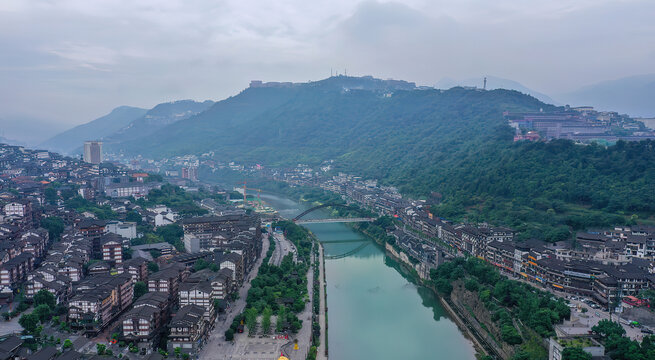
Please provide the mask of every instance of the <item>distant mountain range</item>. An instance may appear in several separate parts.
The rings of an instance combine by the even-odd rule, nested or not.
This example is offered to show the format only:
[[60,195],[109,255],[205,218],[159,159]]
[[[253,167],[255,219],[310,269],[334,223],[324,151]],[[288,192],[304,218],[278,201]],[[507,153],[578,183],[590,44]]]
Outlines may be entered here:
[[213,101],[207,100],[203,102],[198,102],[190,100],[177,101],[159,104],[147,112],[142,116],[132,121],[122,128],[107,136],[103,137],[103,141],[111,148],[115,144],[144,137],[150,135],[158,130],[178,121],[186,119],[192,116],[203,112],[213,105]]
[[82,145],[84,141],[91,140],[98,140],[117,131],[130,124],[131,122],[144,115],[149,110],[133,107],[125,106],[121,106],[114,109],[108,114],[87,123],[74,127],[55,136],[42,143],[40,146],[53,151],[69,154]]
[[117,107],[108,114],[85,124],[80,125],[59,134],[42,143],[40,146],[47,149],[68,154],[79,153],[84,142],[88,140],[103,140],[107,149],[111,149],[112,145],[118,143],[142,137],[177,121],[182,120],[201,112],[213,105],[214,101],[197,102],[190,100],[177,101],[159,104],[150,110],[126,106]]
[[589,105],[601,110],[613,111],[639,117],[655,117],[655,74],[647,74],[628,77],[615,80],[605,81],[585,87],[575,91],[558,95],[559,98],[572,105]]
[[[552,97],[529,88],[516,81],[487,75],[487,89],[502,89],[515,90],[532,96],[545,103],[559,105],[568,104],[572,106],[592,106],[598,110],[609,111],[614,111],[634,117],[655,117],[655,74],[644,74],[601,82],[580,88],[574,91],[556,94]],[[436,83],[435,88],[448,89],[457,86],[461,86],[483,88],[484,76],[460,80],[456,80],[449,78],[445,78]]]
[[[531,89],[514,80],[505,79],[493,76],[486,76],[487,80],[487,90],[500,89],[515,90],[532,96],[547,104],[559,104],[549,96]],[[480,77],[472,78],[461,80],[456,80],[449,78],[444,78],[435,84],[435,87],[441,89],[448,89],[457,86],[476,87],[483,88],[485,75]]]

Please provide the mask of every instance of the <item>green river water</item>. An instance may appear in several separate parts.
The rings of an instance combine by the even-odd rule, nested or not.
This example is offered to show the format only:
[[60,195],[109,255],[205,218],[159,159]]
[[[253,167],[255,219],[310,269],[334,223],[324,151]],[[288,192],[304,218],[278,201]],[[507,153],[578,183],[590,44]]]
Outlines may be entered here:
[[[337,259],[326,259],[329,357],[334,360],[441,359],[465,360],[474,359],[475,352],[472,344],[460,331],[441,306],[434,294],[429,290],[415,285],[402,275],[396,262],[385,256],[383,249],[372,241],[363,237],[344,224],[334,223],[330,224],[312,224],[307,226],[324,244],[326,258],[348,253],[368,243],[356,253]],[[304,204],[273,195],[261,195],[264,200],[286,218],[292,218],[307,208]],[[309,214],[306,218],[320,218],[329,215],[320,210]]]

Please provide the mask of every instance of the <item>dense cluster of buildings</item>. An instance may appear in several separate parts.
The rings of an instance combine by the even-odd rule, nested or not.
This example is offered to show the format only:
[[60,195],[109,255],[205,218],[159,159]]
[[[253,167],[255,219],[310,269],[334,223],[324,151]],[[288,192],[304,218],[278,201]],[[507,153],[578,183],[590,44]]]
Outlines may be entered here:
[[[213,212],[211,216],[184,219],[170,207],[162,205],[141,207],[132,198],[146,196],[151,189],[160,187],[160,183],[148,180],[148,174],[136,172],[110,163],[74,159],[47,152],[0,144],[0,305],[10,304],[20,298],[30,302],[37,293],[45,290],[54,295],[58,305],[67,309],[61,318],[71,329],[93,337],[105,331],[118,334],[119,339],[150,352],[158,346],[163,335],[169,336],[168,351],[180,347],[185,352],[192,352],[202,345],[214,325],[217,313],[229,305],[230,296],[240,287],[261,251],[262,242],[259,216],[245,213],[208,199],[204,203],[223,208],[229,215]],[[139,225],[154,229],[176,223],[185,231],[178,243],[187,242],[189,253],[180,253],[169,243],[143,243],[135,221],[128,221],[128,214],[139,216]],[[101,219],[95,211],[76,211],[69,203],[71,199],[107,212]],[[62,228],[54,234],[42,226],[48,219],[59,222]],[[148,291],[145,295],[135,293],[136,283],[142,283]],[[199,259],[205,268],[196,272]],[[91,156],[98,160],[92,148]]]
[[655,288],[655,226],[633,226],[577,233],[575,242],[546,243],[541,241],[515,241],[513,229],[482,224],[458,224],[442,219],[431,213],[423,201],[411,201],[403,198],[394,187],[378,187],[377,182],[342,173],[330,178],[323,178],[316,172],[312,173],[304,167],[278,175],[277,179],[298,185],[317,186],[340,195],[348,201],[354,202],[378,213],[395,217],[405,225],[389,233],[395,238],[395,244],[387,248],[413,267],[421,277],[427,278],[431,269],[437,266],[448,257],[468,255],[483,259],[497,267],[504,274],[567,293],[586,296],[606,307],[619,303],[622,298],[636,295],[642,290]]
[[524,140],[537,141],[535,140],[567,139],[584,142],[599,140],[615,141],[620,139],[634,141],[649,139],[655,139],[655,131],[646,127],[644,123],[631,118],[626,115],[621,115],[615,112],[599,112],[590,107],[576,107],[574,108],[567,108],[563,111],[547,112],[523,112],[519,113],[505,112],[504,115],[510,126],[516,129],[515,141]]

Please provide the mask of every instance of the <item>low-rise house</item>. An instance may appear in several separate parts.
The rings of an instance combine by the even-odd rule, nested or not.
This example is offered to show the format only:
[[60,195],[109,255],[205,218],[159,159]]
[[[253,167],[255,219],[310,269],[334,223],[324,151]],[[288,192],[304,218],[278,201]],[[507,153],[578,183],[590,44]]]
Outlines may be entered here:
[[77,228],[82,235],[86,237],[95,237],[103,235],[106,233],[106,229],[107,221],[103,220],[92,219],[86,218],[77,223]]
[[104,261],[99,261],[94,263],[88,267],[88,271],[89,275],[96,275],[109,274],[111,270],[111,266],[108,262]]
[[175,263],[153,274],[148,277],[148,288],[149,292],[161,292],[169,294],[169,298],[176,303],[177,301],[179,284],[188,277],[188,271],[184,265]]
[[72,283],[69,278],[56,274],[51,280],[47,280],[41,273],[34,272],[29,274],[25,283],[25,296],[29,299],[34,297],[40,290],[45,289],[54,295],[57,302],[58,303],[66,302],[72,292]]
[[107,224],[107,231],[121,236],[128,239],[133,239],[137,237],[136,222],[130,222],[112,221]]
[[24,280],[29,272],[33,271],[34,263],[34,256],[30,253],[23,253],[9,260],[0,266],[0,285],[11,287],[15,286],[19,282]]
[[192,304],[200,306],[205,309],[204,315],[209,324],[213,324],[215,319],[216,311],[215,313],[214,302],[215,297],[211,281],[210,280],[207,280],[196,283],[184,282],[179,286],[179,306],[181,307]]
[[170,332],[168,340],[169,348],[172,352],[177,347],[181,348],[184,352],[188,353],[196,351],[203,342],[207,340],[208,326],[204,316],[205,308],[195,305],[188,305],[181,308],[173,318],[170,323]]
[[10,216],[27,217],[31,216],[32,210],[32,203],[27,200],[18,200],[13,202],[7,203],[3,208],[4,213],[6,216]]
[[68,316],[72,329],[83,330],[89,334],[96,334],[110,323],[110,321],[128,307],[132,303],[134,292],[131,276],[128,274],[113,275],[101,275],[91,276],[85,279],[76,286],[74,294],[69,303],[69,312]]
[[101,237],[101,245],[102,260],[106,261],[112,264],[118,264],[122,263],[123,259],[122,249],[123,249],[122,237],[117,235],[112,236],[105,236]]
[[148,252],[152,250],[159,251],[162,256],[172,255],[175,251],[174,246],[166,242],[161,242],[159,243],[146,244],[140,245],[136,245],[131,247],[132,249],[137,250]]
[[168,295],[163,293],[156,292],[152,293],[147,293],[135,301],[133,308],[122,316],[122,339],[129,342],[145,343],[144,347],[152,347],[147,344],[157,343],[160,336],[170,315],[170,305]]
[[134,283],[139,281],[143,281],[147,278],[148,274],[147,266],[148,262],[142,258],[134,258],[125,261],[117,266],[117,272],[120,274],[124,272],[130,274]]
[[220,270],[226,268],[232,271],[233,280],[238,287],[243,282],[245,275],[244,267],[243,262],[243,258],[239,255],[235,253],[231,253],[223,254],[216,252],[214,261],[219,267]]

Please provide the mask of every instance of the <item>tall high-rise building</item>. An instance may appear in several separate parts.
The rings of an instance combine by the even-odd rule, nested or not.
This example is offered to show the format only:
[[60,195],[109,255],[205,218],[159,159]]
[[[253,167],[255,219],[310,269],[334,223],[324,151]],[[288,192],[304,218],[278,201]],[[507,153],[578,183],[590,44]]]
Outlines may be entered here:
[[103,161],[102,152],[102,142],[98,141],[86,141],[84,144],[84,148],[83,161],[94,164],[99,164]]

